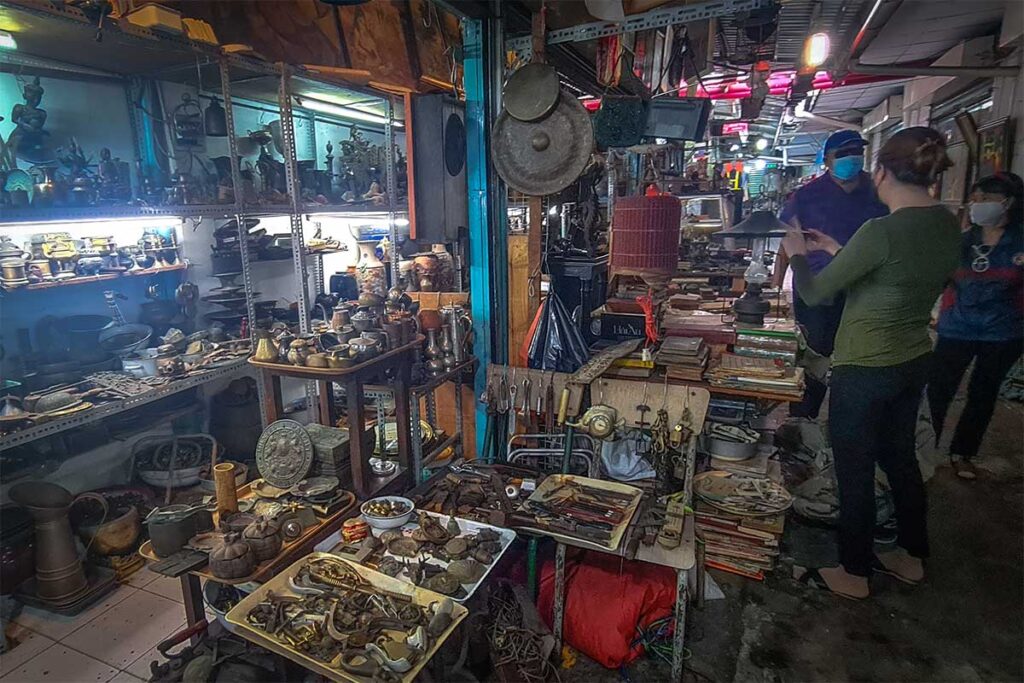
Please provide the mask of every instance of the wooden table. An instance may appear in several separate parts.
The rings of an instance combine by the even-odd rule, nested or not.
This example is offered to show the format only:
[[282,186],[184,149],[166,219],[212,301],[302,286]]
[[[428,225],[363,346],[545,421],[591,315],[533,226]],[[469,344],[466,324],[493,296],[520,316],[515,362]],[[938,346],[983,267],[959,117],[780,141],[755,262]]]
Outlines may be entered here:
[[[637,416],[636,405],[643,401],[655,411],[664,406],[669,415],[668,424],[673,425],[681,416],[684,408],[690,410],[694,434],[681,448],[686,457],[686,467],[682,477],[683,504],[690,507],[692,500],[692,482],[695,471],[697,438],[702,428],[710,398],[708,390],[693,383],[685,383],[685,388],[664,381],[639,379],[609,379],[602,376],[591,385],[592,396],[598,395],[602,403],[616,408],[620,416],[631,422]],[[640,541],[643,531],[640,526],[646,507],[653,503],[652,496],[645,494],[645,500],[638,509],[617,550],[598,550],[627,559],[642,561],[672,568],[676,573],[675,629],[673,639],[672,682],[682,681],[686,615],[690,599],[688,579],[691,572],[696,572],[698,585],[702,584],[703,564],[696,561],[695,525],[691,514],[686,516],[680,545],[671,550],[657,545],[645,547]],[[560,539],[556,544],[553,622],[557,651],[561,652],[564,615],[565,587],[565,546],[578,544]],[[591,544],[577,546],[595,551]]]
[[349,438],[350,460],[353,484],[360,501],[371,497],[394,479],[405,475],[410,469],[411,437],[410,390],[412,365],[416,349],[422,345],[423,337],[418,335],[415,341],[386,352],[372,359],[349,368],[314,368],[274,363],[257,362],[250,358],[248,362],[260,371],[269,389],[265,397],[264,410],[268,423],[278,420],[283,416],[281,376],[314,381],[318,384],[319,402],[318,420],[321,425],[335,427],[337,419],[333,398],[333,383],[341,384],[345,390],[350,434],[358,434],[365,426],[363,386],[384,380],[384,372],[393,368],[395,376],[390,385],[395,397],[399,468],[395,475],[386,478],[372,477],[367,466],[373,449],[366,450],[361,438]]
[[[262,583],[299,559],[313,551],[315,546],[339,529],[344,521],[358,512],[355,496],[348,492],[348,499],[334,512],[324,518],[318,518],[319,524],[306,529],[301,536],[294,540],[285,542],[280,553],[275,557],[259,564],[254,572],[249,576],[234,580],[218,578],[208,571],[206,567],[185,573],[180,578],[183,600],[188,628],[206,619],[200,578],[232,585],[240,585],[248,583]],[[153,552],[151,544],[147,539],[138,551],[145,559],[155,562],[161,559]],[[254,496],[248,483],[237,489],[237,495],[240,500]],[[197,635],[193,640],[193,645],[198,639]]]

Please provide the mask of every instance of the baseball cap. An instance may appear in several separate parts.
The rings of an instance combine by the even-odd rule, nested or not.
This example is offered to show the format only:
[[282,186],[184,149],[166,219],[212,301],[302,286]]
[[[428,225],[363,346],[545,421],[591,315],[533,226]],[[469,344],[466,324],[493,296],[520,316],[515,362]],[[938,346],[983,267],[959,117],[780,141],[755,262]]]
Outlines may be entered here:
[[849,146],[858,145],[865,146],[869,143],[861,137],[857,132],[850,130],[841,130],[830,135],[825,143],[823,153],[825,155],[834,150]]

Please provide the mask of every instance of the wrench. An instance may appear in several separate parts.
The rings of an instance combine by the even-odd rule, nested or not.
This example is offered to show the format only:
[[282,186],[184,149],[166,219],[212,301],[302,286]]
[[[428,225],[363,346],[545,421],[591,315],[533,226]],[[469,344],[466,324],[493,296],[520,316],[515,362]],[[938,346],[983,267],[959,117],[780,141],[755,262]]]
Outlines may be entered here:
[[509,399],[509,410],[508,429],[510,438],[516,434],[516,399],[518,388],[516,381],[516,369],[513,367],[512,380],[508,387]]

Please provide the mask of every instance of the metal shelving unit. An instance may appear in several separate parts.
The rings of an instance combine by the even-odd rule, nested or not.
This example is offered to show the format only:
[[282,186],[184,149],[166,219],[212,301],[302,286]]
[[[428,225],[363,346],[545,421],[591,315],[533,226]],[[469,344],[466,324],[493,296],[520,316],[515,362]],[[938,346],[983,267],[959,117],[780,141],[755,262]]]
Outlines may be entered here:
[[245,359],[224,366],[181,379],[134,397],[108,403],[72,416],[47,422],[0,437],[0,452],[47,436],[51,436],[72,428],[79,427],[126,411],[201,385],[214,380],[228,378],[247,370]]
[[[167,216],[183,218],[237,219],[239,227],[240,254],[249,320],[255,321],[253,264],[244,227],[246,217],[288,216],[301,332],[310,331],[309,272],[314,272],[317,291],[324,290],[323,253],[305,253],[303,229],[305,216],[329,214],[353,215],[380,214],[388,217],[390,241],[396,245],[396,216],[408,209],[395,198],[394,109],[391,97],[322,78],[301,69],[221,52],[219,47],[137,27],[125,21],[104,20],[102,30],[103,41],[96,42],[96,23],[75,7],[36,0],[6,0],[3,8],[28,29],[20,34],[17,57],[58,78],[73,78],[76,68],[93,78],[124,84],[133,148],[136,157],[141,157],[139,114],[131,92],[143,78],[197,86],[222,98],[228,131],[227,143],[231,159],[238,159],[235,103],[239,97],[276,108],[281,122],[288,205],[247,204],[238,190],[243,185],[238,163],[230,164],[236,200],[232,203],[208,205],[150,206],[139,203],[123,206],[11,210],[0,211],[0,223]],[[388,197],[387,205],[353,204],[316,205],[302,202],[296,157],[293,103],[297,98],[323,96],[323,92],[338,88],[378,97],[386,114],[384,132],[386,150],[385,179]],[[79,423],[61,421],[18,433],[17,443],[71,427]],[[308,406],[315,408],[317,401],[315,385],[306,383]],[[260,379],[257,383],[262,406],[268,389]],[[199,383],[213,379],[213,375],[205,373]],[[138,179],[133,177],[133,193],[138,191]],[[318,118],[333,119],[330,115],[316,114]]]

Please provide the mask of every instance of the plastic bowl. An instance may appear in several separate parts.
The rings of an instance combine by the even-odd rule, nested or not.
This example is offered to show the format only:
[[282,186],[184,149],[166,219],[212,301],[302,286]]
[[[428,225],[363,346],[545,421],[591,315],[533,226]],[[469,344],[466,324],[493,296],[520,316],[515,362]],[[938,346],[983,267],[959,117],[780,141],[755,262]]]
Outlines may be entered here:
[[[360,508],[363,517],[371,527],[382,530],[401,527],[408,522],[414,512],[414,505],[412,501],[406,498],[398,496],[383,496],[371,499],[362,504]],[[387,502],[385,501],[403,502],[409,507],[408,511],[404,514],[392,517],[382,517],[367,513],[367,506],[376,502]]]

